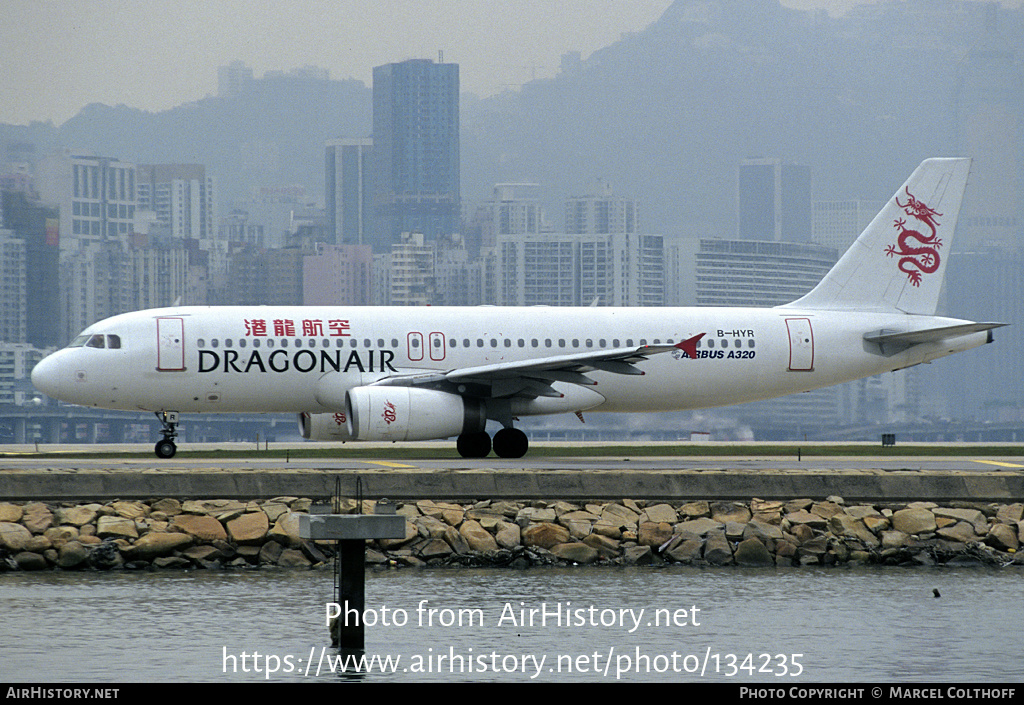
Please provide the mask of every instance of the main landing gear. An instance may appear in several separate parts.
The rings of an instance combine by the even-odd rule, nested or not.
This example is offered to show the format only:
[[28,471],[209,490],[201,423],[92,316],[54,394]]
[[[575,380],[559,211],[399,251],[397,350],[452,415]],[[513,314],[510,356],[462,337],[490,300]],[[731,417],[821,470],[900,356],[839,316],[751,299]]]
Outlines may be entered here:
[[495,454],[503,458],[521,458],[527,453],[529,443],[526,434],[521,430],[508,426],[496,432],[493,439],[484,431],[460,434],[457,439],[457,449],[460,455],[465,458],[482,458],[487,456],[493,447]]
[[178,412],[174,411],[155,412],[162,425],[161,433],[163,438],[155,444],[155,453],[158,458],[165,459],[171,459],[176,453],[177,448],[174,440],[177,436]]

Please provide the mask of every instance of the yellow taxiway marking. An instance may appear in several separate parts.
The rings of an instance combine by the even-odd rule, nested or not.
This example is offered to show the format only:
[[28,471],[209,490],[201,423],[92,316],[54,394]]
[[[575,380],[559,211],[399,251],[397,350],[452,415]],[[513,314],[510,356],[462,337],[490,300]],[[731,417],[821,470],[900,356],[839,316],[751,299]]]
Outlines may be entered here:
[[986,460],[973,460],[973,462],[981,463],[1003,467],[1014,468],[1024,468],[1024,465],[1012,463],[998,461]]
[[378,465],[386,467],[395,468],[413,468],[418,467],[411,465],[398,463],[383,461],[373,461],[365,460],[364,462],[370,464]]

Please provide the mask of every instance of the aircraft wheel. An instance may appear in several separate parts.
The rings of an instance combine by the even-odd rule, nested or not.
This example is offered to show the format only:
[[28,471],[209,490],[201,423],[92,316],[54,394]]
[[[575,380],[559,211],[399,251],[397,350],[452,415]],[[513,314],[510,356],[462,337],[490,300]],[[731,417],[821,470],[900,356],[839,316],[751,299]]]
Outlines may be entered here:
[[157,442],[155,448],[156,457],[163,459],[171,459],[176,453],[176,444],[168,440],[162,440]]
[[506,458],[520,458],[524,456],[528,449],[528,439],[525,433],[518,429],[509,427],[499,430],[494,436],[493,443],[494,451],[499,457]]
[[491,438],[485,431],[469,433],[460,434],[457,439],[457,449],[461,457],[466,458],[482,458],[487,456],[491,450]]

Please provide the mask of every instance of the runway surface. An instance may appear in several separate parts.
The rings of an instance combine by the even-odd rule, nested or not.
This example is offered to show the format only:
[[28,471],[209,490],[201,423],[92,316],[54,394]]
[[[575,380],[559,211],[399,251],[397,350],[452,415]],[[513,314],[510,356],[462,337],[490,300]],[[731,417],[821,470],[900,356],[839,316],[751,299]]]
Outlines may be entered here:
[[1024,458],[1017,456],[928,456],[814,457],[655,456],[577,457],[568,455],[517,459],[455,459],[438,456],[450,455],[450,444],[419,444],[414,458],[387,459],[386,447],[367,447],[367,457],[290,458],[290,451],[309,446],[271,446],[267,458],[191,457],[182,453],[169,461],[138,454],[105,458],[85,457],[81,454],[105,451],[139,452],[140,446],[55,446],[41,449],[58,454],[41,456],[28,446],[0,448],[0,500],[146,498],[158,496],[241,498],[288,496],[330,497],[338,478],[345,493],[354,493],[357,478],[366,497],[474,499],[497,498],[540,499],[658,498],[666,500],[819,497],[837,495],[854,500],[882,502],[911,500],[1020,501],[1024,498]]

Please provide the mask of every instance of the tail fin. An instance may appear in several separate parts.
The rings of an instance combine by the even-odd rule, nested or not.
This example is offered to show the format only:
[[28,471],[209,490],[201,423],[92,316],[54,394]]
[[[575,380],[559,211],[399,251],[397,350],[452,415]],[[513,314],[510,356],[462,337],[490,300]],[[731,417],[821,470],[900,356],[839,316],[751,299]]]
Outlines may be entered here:
[[971,162],[970,158],[937,158],[924,160],[819,284],[805,296],[786,306],[807,309],[900,311],[913,314],[934,315],[936,308]]

